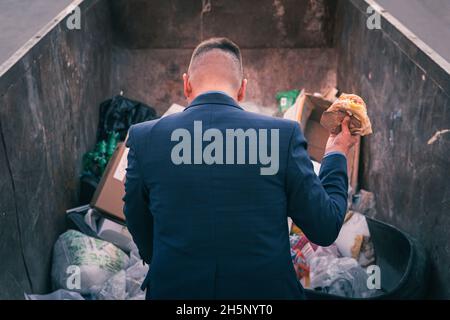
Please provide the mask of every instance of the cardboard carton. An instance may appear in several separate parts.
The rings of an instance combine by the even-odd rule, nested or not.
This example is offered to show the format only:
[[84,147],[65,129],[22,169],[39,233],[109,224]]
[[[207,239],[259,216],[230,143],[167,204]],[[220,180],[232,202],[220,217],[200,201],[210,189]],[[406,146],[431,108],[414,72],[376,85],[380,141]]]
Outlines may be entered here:
[[122,199],[125,193],[125,189],[124,185],[126,173],[128,150],[125,145],[125,143],[119,143],[114,153],[107,166],[100,182],[97,188],[90,205],[94,208],[103,213],[111,216],[121,221],[125,221],[125,217],[123,213],[123,201]]
[[[308,142],[308,152],[312,160],[316,161],[320,163],[324,155],[326,143],[330,133],[320,123],[322,113],[328,109],[332,103],[330,96],[328,94],[329,100],[317,94],[311,94],[302,92],[297,99],[294,105],[285,113],[284,118],[290,119],[299,122],[305,136]],[[358,171],[360,148],[360,138],[358,135],[358,141],[354,147],[350,150],[347,161],[348,163],[348,167],[349,183],[353,191],[357,190]]]

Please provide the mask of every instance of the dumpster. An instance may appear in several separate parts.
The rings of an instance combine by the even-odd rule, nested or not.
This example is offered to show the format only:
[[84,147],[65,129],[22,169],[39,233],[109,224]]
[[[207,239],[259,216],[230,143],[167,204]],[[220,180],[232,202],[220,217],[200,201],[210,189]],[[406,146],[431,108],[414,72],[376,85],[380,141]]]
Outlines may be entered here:
[[[247,1],[227,0],[151,0],[75,0],[72,5],[54,18],[9,59],[0,65],[0,256],[3,262],[0,270],[0,299],[23,298],[23,292],[49,293],[52,248],[59,235],[67,228],[65,210],[87,203],[79,203],[80,177],[82,170],[82,155],[95,147],[100,103],[121,93],[154,108],[160,116],[174,103],[185,105],[180,75],[186,70],[193,49],[200,41],[213,36],[227,36],[242,48],[246,76],[249,80],[247,101],[277,113],[276,92],[298,89],[313,93],[336,87],[341,91],[355,93],[365,98],[375,134],[361,139],[357,185],[377,195],[377,214],[370,223],[381,268],[387,271],[382,285],[390,298],[411,297],[409,290],[417,285],[410,282],[421,269],[417,266],[419,254],[411,239],[396,228],[411,234],[429,253],[432,270],[427,297],[450,298],[450,256],[448,252],[449,206],[450,185],[448,181],[450,145],[449,125],[450,121],[450,65],[387,12],[366,10],[376,1],[354,0],[329,1],[325,0],[251,0]],[[80,6],[81,28],[70,28],[66,21],[74,14],[73,6]],[[368,28],[367,19],[374,13],[379,14],[381,28]],[[386,227],[379,220],[397,227]],[[398,251],[391,251],[395,241]],[[376,234],[384,236],[375,241]]]

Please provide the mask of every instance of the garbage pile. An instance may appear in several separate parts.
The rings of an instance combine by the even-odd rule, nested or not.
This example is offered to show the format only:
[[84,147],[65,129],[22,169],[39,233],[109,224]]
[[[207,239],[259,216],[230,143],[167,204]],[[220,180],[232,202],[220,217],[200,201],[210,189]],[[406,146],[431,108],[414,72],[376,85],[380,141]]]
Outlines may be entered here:
[[[53,249],[51,280],[54,292],[47,295],[32,295],[24,294],[26,299],[36,300],[45,299],[62,300],[66,299],[75,300],[137,300],[145,298],[145,294],[140,287],[148,271],[148,266],[144,265],[130,234],[120,218],[124,215],[114,215],[115,211],[109,212],[100,212],[94,208],[98,201],[98,196],[104,193],[117,199],[103,199],[104,201],[117,203],[117,211],[122,211],[121,195],[123,191],[123,181],[117,180],[116,184],[111,184],[106,178],[113,175],[117,179],[117,172],[107,172],[108,164],[114,164],[122,170],[121,163],[114,163],[115,157],[125,149],[123,142],[131,125],[158,118],[154,109],[140,102],[119,95],[102,103],[99,109],[99,119],[96,144],[94,149],[83,156],[83,170],[80,177],[80,203],[92,203],[83,206],[68,210],[67,217],[72,227],[58,238]],[[109,194],[108,187],[119,188],[116,193]],[[97,198],[94,202],[94,192],[97,192]],[[126,153],[121,158],[126,159]]]
[[145,300],[145,293],[140,287],[148,271],[148,265],[144,265],[136,247],[126,227],[109,219],[104,217],[98,212],[88,206],[82,206],[68,211],[68,217],[76,227],[86,233],[77,230],[71,229],[60,235],[53,248],[53,258],[51,276],[52,285],[54,292],[47,295],[25,295],[26,299],[37,300]]
[[[93,300],[139,300],[145,298],[145,293],[140,287],[150,267],[144,265],[130,234],[124,224],[121,199],[124,192],[124,181],[127,155],[123,141],[131,124],[156,118],[156,113],[149,106],[118,96],[101,104],[96,148],[84,155],[80,202],[91,204],[68,210],[67,215],[72,227],[58,238],[54,246],[51,276],[53,292],[47,295],[25,295],[26,299],[35,300],[48,299]],[[345,222],[335,243],[328,247],[320,247],[310,242],[300,229],[290,222],[290,232],[291,256],[297,276],[303,287],[342,297],[367,298],[382,294],[381,290],[369,289],[367,285],[368,277],[367,268],[375,263],[375,253],[365,215],[374,216],[375,201],[372,193],[362,190],[356,195],[350,190],[349,210],[345,218]],[[305,96],[303,91],[292,90],[279,93],[277,97],[279,112],[293,111],[299,97]],[[262,113],[271,111],[248,103],[245,110]],[[173,104],[166,114],[182,111],[183,107]],[[301,115],[295,114],[295,118],[301,122],[303,128],[306,123]],[[320,168],[320,163],[313,161],[314,170],[318,175]]]
[[355,210],[357,209],[364,213],[370,212],[374,210],[373,194],[362,189],[359,194],[354,196],[344,222],[343,226],[335,243],[328,247],[321,247],[311,243],[298,227],[292,224],[290,235],[291,255],[297,276],[304,288],[312,289],[333,295],[350,298],[370,298],[382,294],[382,290],[372,289],[368,286],[369,275],[367,271],[368,267],[375,264],[376,257],[365,215]]

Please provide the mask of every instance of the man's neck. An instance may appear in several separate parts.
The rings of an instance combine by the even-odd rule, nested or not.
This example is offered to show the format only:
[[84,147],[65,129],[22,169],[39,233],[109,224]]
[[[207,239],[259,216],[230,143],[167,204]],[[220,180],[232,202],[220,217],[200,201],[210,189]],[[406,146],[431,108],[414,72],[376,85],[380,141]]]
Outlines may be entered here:
[[195,96],[190,97],[189,101],[187,102],[191,103],[194,99],[203,94],[212,93],[219,93],[224,94],[229,96],[235,100],[237,100],[237,96],[236,92],[232,92],[234,91],[229,89],[223,88],[206,88],[204,89],[196,91],[199,92],[194,95]]
[[226,95],[231,97],[232,96],[228,93],[224,91],[220,90],[210,90],[203,92],[200,94],[198,95],[213,93],[218,93]]

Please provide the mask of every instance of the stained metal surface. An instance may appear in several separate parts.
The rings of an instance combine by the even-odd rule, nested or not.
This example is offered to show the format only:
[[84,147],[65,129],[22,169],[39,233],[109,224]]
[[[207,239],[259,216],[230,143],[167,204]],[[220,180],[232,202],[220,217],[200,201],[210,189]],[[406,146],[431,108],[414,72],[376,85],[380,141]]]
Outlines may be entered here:
[[162,48],[194,48],[200,41],[213,36],[225,36],[231,38],[243,48],[299,48],[326,47],[331,45],[330,31],[333,27],[333,15],[335,4],[335,0],[311,0],[307,1],[285,0],[248,0],[244,1],[232,0],[173,0],[159,1],[137,0],[112,0],[111,5],[113,15],[115,36],[118,43],[129,49]]
[[0,231],[0,288],[0,299],[21,299],[24,292],[45,293],[51,289],[49,280],[52,248],[57,237],[66,227],[65,210],[78,204],[78,177],[80,173],[81,155],[94,144],[98,115],[97,105],[109,96],[110,45],[109,26],[109,8],[104,1],[85,1],[84,11],[85,19],[84,29],[78,31],[68,30],[63,22],[54,28],[13,67],[0,80]]
[[450,185],[449,181],[450,163],[450,134],[443,134],[434,140],[430,140],[437,132],[450,128],[450,93],[444,89],[449,86],[450,76],[435,66],[423,70],[423,66],[432,64],[428,57],[416,53],[419,49],[413,47],[411,43],[392,41],[399,36],[394,29],[386,25],[380,30],[369,30],[366,26],[367,14],[347,1],[341,1],[337,15],[344,17],[340,20],[337,31],[338,69],[338,85],[341,90],[361,95],[367,103],[369,117],[371,118],[374,134],[363,139],[361,152],[362,178],[362,187],[375,193],[377,202],[377,218],[395,225],[418,239],[428,250],[432,262],[431,279],[429,285],[430,297],[443,298],[450,298],[450,246],[448,232],[450,225]]
[[[334,49],[273,49],[242,49],[245,75],[248,79],[248,90],[246,100],[253,102],[262,106],[276,108],[275,95],[277,91],[292,89],[304,88],[310,92],[323,91],[336,85],[336,54]],[[115,48],[113,54],[112,89],[115,94],[122,91],[128,96],[142,101],[154,107],[162,115],[173,102],[183,105],[187,102],[183,96],[182,79],[182,74],[187,71],[192,49],[153,49],[131,50],[119,48]]]

